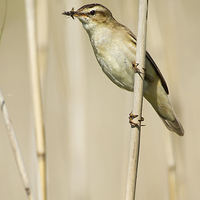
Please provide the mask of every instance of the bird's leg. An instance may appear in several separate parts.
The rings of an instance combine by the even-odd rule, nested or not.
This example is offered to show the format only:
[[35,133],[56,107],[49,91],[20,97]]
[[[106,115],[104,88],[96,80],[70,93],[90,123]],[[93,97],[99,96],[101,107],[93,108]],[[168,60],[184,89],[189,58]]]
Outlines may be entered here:
[[[135,115],[131,112],[129,115],[129,121],[130,125],[134,127],[144,126],[146,125],[140,125],[140,124],[133,121],[134,118],[138,117],[138,115]],[[141,122],[145,120],[144,119],[142,116],[140,120],[137,121]]]
[[135,127],[139,127],[139,123],[136,123],[132,120],[138,116],[139,115],[135,115],[131,112],[129,115],[129,121],[130,125]]
[[133,69],[134,69],[136,73],[141,73],[140,69],[138,67],[136,67],[140,64],[135,62],[137,61],[133,61],[132,63]]
[[148,74],[147,73],[147,69],[143,68],[144,72],[144,73],[140,71],[140,70],[137,66],[140,64],[135,62],[135,60],[132,64],[133,68],[137,74],[138,72],[139,76],[140,74],[144,74],[145,76],[145,80],[148,82],[152,82],[154,80],[153,77]]
[[[142,116],[140,120],[137,120],[141,122],[145,120],[144,119]],[[143,124],[143,126],[144,126],[144,125]]]
[[[137,66],[140,64],[135,62],[137,61],[133,61],[132,63],[133,69],[134,69],[136,73],[140,74],[144,74],[144,73],[140,71],[140,70]],[[147,71],[144,67],[143,69],[145,73]]]

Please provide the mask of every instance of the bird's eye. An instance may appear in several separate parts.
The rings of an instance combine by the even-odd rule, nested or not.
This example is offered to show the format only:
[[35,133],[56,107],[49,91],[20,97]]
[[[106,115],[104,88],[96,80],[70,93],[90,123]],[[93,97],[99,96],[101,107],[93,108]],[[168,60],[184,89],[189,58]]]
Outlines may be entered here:
[[95,14],[95,10],[93,10],[89,12],[91,13],[89,14],[94,15]]

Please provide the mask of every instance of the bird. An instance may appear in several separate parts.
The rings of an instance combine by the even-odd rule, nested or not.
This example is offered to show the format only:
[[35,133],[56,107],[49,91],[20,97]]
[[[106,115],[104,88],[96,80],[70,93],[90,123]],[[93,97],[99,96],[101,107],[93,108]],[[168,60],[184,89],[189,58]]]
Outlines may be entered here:
[[[134,75],[138,69],[135,62],[137,39],[130,29],[118,22],[113,16],[110,10],[101,4],[94,3],[92,4],[87,4],[81,7],[76,12],[73,7],[71,11],[65,11],[61,14],[74,18],[77,18],[82,24],[88,35],[96,58],[103,71],[112,82],[121,88],[134,93]],[[143,87],[143,96],[152,106],[167,128],[171,131],[176,133],[182,137],[184,134],[184,130],[168,98],[169,91],[165,80],[159,69],[150,54],[146,50],[145,65],[145,71]]]

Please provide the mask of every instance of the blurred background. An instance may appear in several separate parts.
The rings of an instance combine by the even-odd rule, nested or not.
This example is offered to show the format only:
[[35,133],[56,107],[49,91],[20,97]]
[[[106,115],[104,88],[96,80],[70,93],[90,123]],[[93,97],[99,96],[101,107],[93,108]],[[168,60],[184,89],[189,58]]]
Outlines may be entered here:
[[[95,2],[82,0],[54,0],[44,1],[40,0],[36,2],[38,49],[44,57],[38,57],[43,64],[40,68],[45,129],[46,136],[47,166],[47,184],[48,200],[62,199],[79,200],[120,200],[125,198],[126,182],[129,149],[130,127],[128,120],[128,116],[132,109],[132,100],[133,94],[117,87],[104,75],[96,60],[87,35],[80,22],[61,15],[64,10],[69,11],[73,7],[77,9],[83,5]],[[185,136],[181,137],[168,131],[148,102],[144,99],[143,114],[145,120],[142,128],[136,199],[145,200],[166,200],[170,199],[169,170],[170,166],[176,167],[176,183],[177,199],[185,200],[190,199],[195,200],[200,199],[200,144],[200,132],[198,127],[200,107],[200,69],[199,65],[200,33],[200,1],[173,0],[163,1],[149,1],[147,41],[147,49],[159,67],[167,82],[170,91],[169,98],[185,130]],[[0,46],[0,86],[4,95],[9,113],[12,120],[23,157],[28,171],[35,196],[38,196],[38,173],[36,157],[33,110],[31,91],[29,61],[27,42],[27,31],[25,9],[25,4],[23,0],[8,0],[6,22]],[[2,115],[0,116],[0,199],[10,200],[15,199],[23,200],[27,199],[10,145]],[[137,35],[138,1],[134,0],[100,0],[97,2],[109,8],[116,20],[130,28]],[[0,0],[0,27],[2,27],[5,10],[5,0]],[[173,157],[169,158],[169,145],[172,146]]]

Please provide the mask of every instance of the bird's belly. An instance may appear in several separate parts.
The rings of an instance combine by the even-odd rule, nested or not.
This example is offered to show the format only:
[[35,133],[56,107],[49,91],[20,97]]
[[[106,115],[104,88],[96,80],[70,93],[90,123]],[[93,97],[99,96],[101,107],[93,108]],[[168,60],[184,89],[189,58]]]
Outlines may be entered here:
[[129,59],[125,54],[121,52],[117,53],[115,52],[114,56],[110,51],[109,54],[103,56],[98,54],[96,54],[97,59],[104,72],[109,78],[110,80],[118,86],[129,91],[133,91],[134,87],[134,70],[132,66],[132,62],[135,60],[135,56],[133,54],[132,57],[134,59]]

